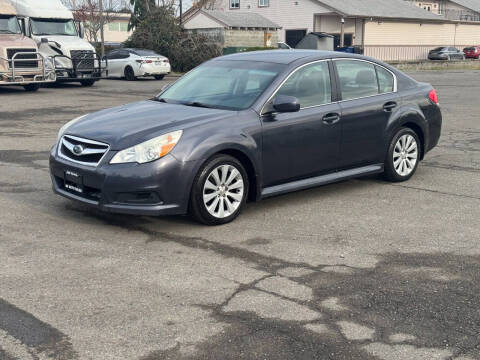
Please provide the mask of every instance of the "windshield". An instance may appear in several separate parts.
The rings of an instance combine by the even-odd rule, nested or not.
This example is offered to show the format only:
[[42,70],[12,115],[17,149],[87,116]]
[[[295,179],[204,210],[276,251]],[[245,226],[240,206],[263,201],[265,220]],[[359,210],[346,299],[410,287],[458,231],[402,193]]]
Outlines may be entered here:
[[241,110],[249,108],[254,102],[265,90],[285,67],[285,65],[261,62],[235,61],[213,61],[196,68],[187,74],[162,93],[157,100],[187,105],[234,110]]
[[20,34],[21,30],[16,16],[0,16],[0,33],[5,34],[5,33],[10,34]]
[[73,20],[69,19],[32,19],[31,23],[32,33],[35,35],[61,35],[76,36],[77,34],[76,28]]

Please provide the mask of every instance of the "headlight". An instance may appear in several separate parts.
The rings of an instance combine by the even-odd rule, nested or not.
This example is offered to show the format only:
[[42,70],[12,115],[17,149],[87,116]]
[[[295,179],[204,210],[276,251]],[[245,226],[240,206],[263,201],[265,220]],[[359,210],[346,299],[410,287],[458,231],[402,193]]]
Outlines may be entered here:
[[171,133],[165,134],[119,152],[114,156],[110,162],[110,164],[130,163],[135,162],[142,164],[156,160],[168,154],[175,146],[181,138],[183,131],[179,130]]
[[54,64],[51,57],[47,57],[49,58],[45,58],[45,68],[48,70],[53,70],[54,68]]
[[57,143],[63,135],[67,129],[69,127],[89,114],[85,114],[85,115],[78,117],[68,122],[60,128],[60,129],[57,136]]

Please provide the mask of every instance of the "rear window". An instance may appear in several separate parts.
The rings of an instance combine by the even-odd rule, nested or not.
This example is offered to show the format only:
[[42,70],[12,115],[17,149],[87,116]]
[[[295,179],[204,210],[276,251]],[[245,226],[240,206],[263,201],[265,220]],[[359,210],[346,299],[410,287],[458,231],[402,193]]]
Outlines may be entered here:
[[130,51],[130,52],[140,56],[157,56],[160,55],[155,52],[155,51],[143,49],[134,49]]
[[474,47],[467,47],[469,48],[465,48],[464,51],[476,51],[476,48]]
[[444,50],[447,49],[443,47],[439,47],[434,49],[431,51],[439,52]]

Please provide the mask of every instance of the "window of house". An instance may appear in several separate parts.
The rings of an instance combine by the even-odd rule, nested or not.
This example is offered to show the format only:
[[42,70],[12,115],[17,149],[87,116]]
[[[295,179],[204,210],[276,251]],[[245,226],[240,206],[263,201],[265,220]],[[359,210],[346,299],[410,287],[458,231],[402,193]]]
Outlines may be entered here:
[[128,23],[126,22],[122,22],[118,25],[120,25],[120,31],[123,32],[128,32]]
[[112,22],[108,23],[108,30],[114,32],[119,31],[120,27],[120,24],[117,22]]
[[269,0],[259,0],[258,6],[261,7],[268,7],[269,5]]
[[321,105],[331,103],[332,97],[331,84],[328,63],[324,61],[302,67],[293,74],[288,79],[281,87],[277,93],[277,95],[283,95],[296,97],[299,101],[300,105],[302,108]]
[[240,0],[230,0],[230,8],[233,9],[239,9],[240,7]]
[[393,92],[394,90],[394,76],[388,71],[382,67],[378,66],[376,67],[378,79],[379,92],[382,93],[386,93]]
[[379,94],[379,87],[376,73],[374,65],[370,63],[362,61],[346,60],[340,60],[335,62],[340,82],[340,85],[342,100],[350,100]]

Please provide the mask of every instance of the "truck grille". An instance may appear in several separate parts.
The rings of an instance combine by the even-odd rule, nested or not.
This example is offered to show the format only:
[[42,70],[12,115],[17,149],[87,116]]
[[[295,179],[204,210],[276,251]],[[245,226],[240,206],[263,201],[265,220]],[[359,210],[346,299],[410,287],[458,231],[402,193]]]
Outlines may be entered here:
[[93,70],[94,66],[94,52],[90,50],[72,50],[71,53],[71,58],[74,65],[77,69],[88,69]]
[[[7,57],[10,61],[16,53],[21,53],[15,57],[14,64],[16,69],[27,68],[38,68],[39,64],[36,52],[36,49],[18,49],[12,48],[7,50]],[[9,63],[9,68],[12,68],[12,60]],[[24,61],[28,59],[30,61]]]
[[59,146],[59,156],[68,160],[85,165],[92,166],[97,166],[108,151],[110,146],[107,144],[87,139],[77,137],[69,135],[62,136]]

